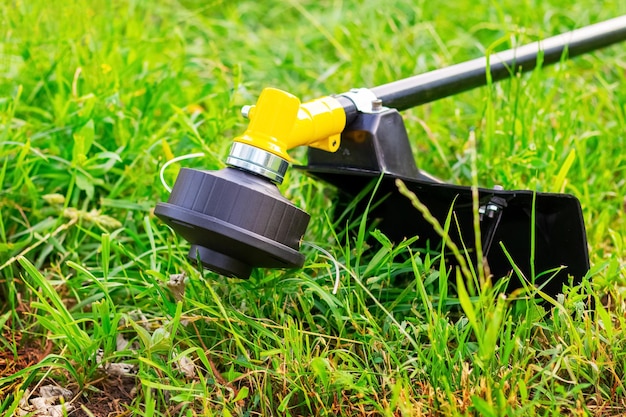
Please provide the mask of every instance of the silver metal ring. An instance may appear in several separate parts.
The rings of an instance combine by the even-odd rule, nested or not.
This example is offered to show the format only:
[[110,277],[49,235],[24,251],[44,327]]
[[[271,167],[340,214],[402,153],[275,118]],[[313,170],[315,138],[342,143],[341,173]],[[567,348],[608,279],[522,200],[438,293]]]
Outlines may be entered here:
[[283,180],[289,164],[285,159],[259,148],[240,142],[234,142],[232,146],[228,157],[226,161],[228,165],[242,169],[263,176],[276,183],[281,184]]

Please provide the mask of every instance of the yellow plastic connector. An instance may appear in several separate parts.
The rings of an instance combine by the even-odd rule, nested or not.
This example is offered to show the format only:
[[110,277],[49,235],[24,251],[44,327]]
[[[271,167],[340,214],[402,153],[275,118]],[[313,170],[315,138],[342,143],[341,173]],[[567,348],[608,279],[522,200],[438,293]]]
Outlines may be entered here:
[[340,135],[345,126],[346,120],[345,110],[335,98],[327,96],[302,104],[298,98],[284,91],[273,88],[266,88],[262,92],[255,106],[251,107],[248,114],[250,121],[248,128],[242,136],[236,137],[235,141],[251,145],[276,155],[286,160],[291,161],[286,151],[295,147],[307,145],[331,152],[335,152],[338,148],[340,143]]

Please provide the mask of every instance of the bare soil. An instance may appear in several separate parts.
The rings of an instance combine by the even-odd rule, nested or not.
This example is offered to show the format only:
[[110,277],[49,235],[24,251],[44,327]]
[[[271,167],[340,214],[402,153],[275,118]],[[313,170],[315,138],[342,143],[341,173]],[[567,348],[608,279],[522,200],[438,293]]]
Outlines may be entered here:
[[130,414],[127,406],[131,404],[134,396],[134,390],[136,386],[136,382],[134,377],[118,377],[114,378],[109,377],[93,382],[88,389],[83,391],[89,394],[81,396],[73,403],[76,408],[70,415],[74,417],[91,417],[85,410],[86,408],[93,415],[97,417],[102,417],[125,416]]
[[[81,394],[74,397],[72,404],[76,407],[68,414],[73,417],[110,417],[131,415],[127,407],[132,402],[136,385],[135,377],[110,377],[106,376],[94,381],[82,390]],[[32,340],[24,341],[20,333],[6,331],[2,338],[18,348],[15,353],[9,349],[0,349],[0,379],[11,376],[17,372],[37,364],[53,351],[53,344],[49,341]],[[0,399],[13,392],[22,381],[18,381],[0,387]],[[77,387],[69,386],[67,387],[77,393]],[[54,381],[44,381],[43,385]]]

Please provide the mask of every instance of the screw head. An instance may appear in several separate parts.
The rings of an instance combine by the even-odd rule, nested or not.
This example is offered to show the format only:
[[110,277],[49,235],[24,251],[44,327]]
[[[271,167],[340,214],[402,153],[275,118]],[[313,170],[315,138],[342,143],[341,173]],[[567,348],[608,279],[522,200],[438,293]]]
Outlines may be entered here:
[[373,112],[381,111],[383,106],[382,105],[382,100],[380,99],[373,99],[371,103],[371,108]]

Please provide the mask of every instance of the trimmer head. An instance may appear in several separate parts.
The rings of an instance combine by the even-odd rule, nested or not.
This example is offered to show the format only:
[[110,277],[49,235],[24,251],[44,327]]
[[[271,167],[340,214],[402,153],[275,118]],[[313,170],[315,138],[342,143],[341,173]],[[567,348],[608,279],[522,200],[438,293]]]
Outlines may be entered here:
[[200,262],[206,268],[226,276],[248,279],[253,267],[274,268],[294,268],[303,266],[304,257],[299,251],[300,241],[311,217],[281,195],[276,185],[258,176],[233,168],[226,168],[219,171],[181,170],[167,203],[158,203],[154,213],[191,244],[189,258]]
[[287,150],[295,146],[310,145],[332,152],[338,148],[340,134],[345,125],[346,117],[341,103],[333,97],[325,97],[302,104],[298,98],[281,90],[269,88],[264,90],[255,106],[247,106],[243,112],[251,121],[244,134],[235,139],[226,162],[229,167],[219,171],[181,170],[167,203],[158,203],[154,213],[191,244],[189,257],[202,263],[204,267],[226,276],[248,278],[253,268],[287,268],[302,267],[305,257],[299,252],[300,242],[311,217],[281,195],[276,185],[282,183],[289,164]]

